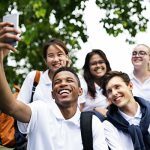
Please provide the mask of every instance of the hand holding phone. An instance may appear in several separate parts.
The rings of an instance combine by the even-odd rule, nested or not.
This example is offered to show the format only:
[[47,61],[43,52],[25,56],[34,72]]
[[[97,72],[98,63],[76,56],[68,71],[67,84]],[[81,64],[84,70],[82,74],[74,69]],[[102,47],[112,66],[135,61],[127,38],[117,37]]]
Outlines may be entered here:
[[[19,27],[19,14],[17,13],[13,14],[10,14],[3,16],[3,22],[10,22],[14,24],[14,28],[18,29]],[[5,42],[10,44],[14,46],[18,45],[17,44],[17,41],[12,39],[7,39]],[[14,34],[13,32],[12,34]]]

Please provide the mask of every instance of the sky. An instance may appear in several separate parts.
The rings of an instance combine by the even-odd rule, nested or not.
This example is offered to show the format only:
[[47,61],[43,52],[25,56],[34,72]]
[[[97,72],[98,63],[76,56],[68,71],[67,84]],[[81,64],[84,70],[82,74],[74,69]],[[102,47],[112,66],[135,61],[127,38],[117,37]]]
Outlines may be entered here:
[[[87,4],[87,6],[84,12],[84,18],[87,28],[87,33],[89,37],[87,42],[81,44],[81,50],[80,50],[75,54],[78,59],[75,65],[77,68],[81,69],[84,63],[85,57],[87,53],[96,48],[104,51],[111,65],[112,70],[124,71],[124,72],[128,73],[132,72],[133,68],[131,61],[131,54],[132,50],[136,45],[137,44],[146,44],[150,47],[150,21],[148,24],[148,28],[146,32],[144,33],[138,33],[136,37],[135,38],[135,45],[129,45],[129,44],[125,42],[125,40],[128,36],[127,32],[122,34],[117,37],[109,36],[106,32],[105,30],[99,22],[98,18],[103,17],[103,11],[102,11],[96,6],[95,1],[96,0],[90,0]],[[146,5],[147,9],[145,13],[145,16],[150,19],[150,2],[149,0],[145,0]]]

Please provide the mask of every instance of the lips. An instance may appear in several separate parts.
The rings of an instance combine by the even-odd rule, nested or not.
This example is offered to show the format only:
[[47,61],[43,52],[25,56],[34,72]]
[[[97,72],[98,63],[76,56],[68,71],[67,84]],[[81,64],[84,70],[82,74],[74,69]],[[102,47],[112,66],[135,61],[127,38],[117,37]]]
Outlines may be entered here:
[[116,103],[119,103],[121,100],[121,96],[117,96],[119,97],[115,97],[113,101]]
[[53,67],[58,68],[62,65],[59,63],[60,64],[56,63],[58,64],[53,64],[52,63]]

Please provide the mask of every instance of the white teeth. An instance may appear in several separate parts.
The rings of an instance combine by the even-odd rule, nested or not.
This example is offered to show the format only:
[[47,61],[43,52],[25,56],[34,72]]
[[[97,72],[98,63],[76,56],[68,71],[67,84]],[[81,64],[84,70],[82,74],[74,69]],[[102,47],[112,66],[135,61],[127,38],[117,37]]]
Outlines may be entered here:
[[104,70],[104,68],[99,68],[95,71],[100,72]]
[[60,94],[66,93],[69,94],[71,92],[67,89],[62,89],[64,90],[60,90],[59,93]]

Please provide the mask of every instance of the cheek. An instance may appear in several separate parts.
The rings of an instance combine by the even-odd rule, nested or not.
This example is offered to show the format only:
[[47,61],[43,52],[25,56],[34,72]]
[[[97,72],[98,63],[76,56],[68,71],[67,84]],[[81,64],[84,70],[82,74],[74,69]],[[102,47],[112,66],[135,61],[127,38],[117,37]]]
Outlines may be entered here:
[[90,67],[89,69],[91,74],[93,75],[93,74],[94,70],[93,72],[94,68],[95,67]]
[[51,62],[52,60],[53,59],[48,57],[47,56],[46,61],[47,64]]

